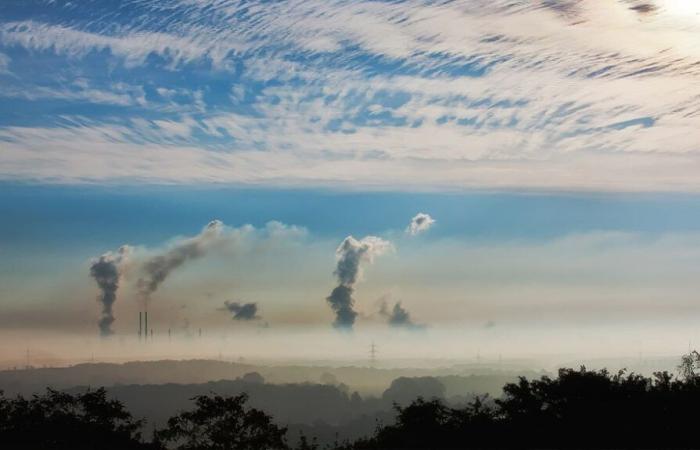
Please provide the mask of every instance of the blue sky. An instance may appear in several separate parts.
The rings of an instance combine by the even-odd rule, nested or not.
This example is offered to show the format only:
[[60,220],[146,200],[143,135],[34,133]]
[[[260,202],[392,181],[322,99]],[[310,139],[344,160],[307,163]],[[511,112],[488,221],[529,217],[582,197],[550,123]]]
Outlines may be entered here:
[[0,193],[0,210],[5,218],[0,225],[0,245],[6,249],[73,247],[77,244],[112,248],[126,242],[155,246],[173,236],[193,234],[211,219],[218,219],[235,226],[250,224],[259,227],[271,220],[302,226],[321,238],[340,238],[350,234],[362,235],[383,233],[403,228],[407,219],[419,211],[428,211],[441,221],[427,239],[451,237],[482,242],[517,240],[539,242],[572,234],[594,231],[614,231],[660,235],[666,233],[691,233],[700,231],[700,197],[687,194],[586,194],[452,193],[346,192],[338,191],[257,189],[155,186],[92,187],[72,186],[47,186],[4,184]]
[[[222,220],[224,247],[180,266],[154,296],[154,311],[165,325],[184,319],[174,306],[189,305],[188,318],[224,328],[231,324],[220,308],[233,298],[256,303],[269,325],[330,327],[332,315],[325,300],[335,285],[336,247],[347,236],[377,236],[392,250],[361,259],[364,276],[355,288],[359,323],[386,327],[376,302],[400,302],[428,330],[445,325],[479,327],[490,322],[518,327],[542,320],[565,327],[600,316],[619,324],[658,318],[666,326],[694,311],[700,255],[700,45],[700,5],[688,0],[488,1],[332,1],[130,0],[121,1],[5,0],[0,5],[0,268],[1,325],[95,332],[97,287],[88,274],[92,259],[128,243],[132,249],[114,311],[117,317],[131,316],[137,307],[139,272],[149,260],[197,240],[210,219]],[[429,213],[437,223],[419,237],[405,234],[408,223],[418,212]],[[32,314],[58,304],[53,326],[48,315]],[[122,334],[132,325],[116,320],[115,330]]]
[[636,1],[539,2],[483,1],[328,1],[240,2],[224,0],[40,1],[5,1],[0,7],[0,174],[3,179],[51,183],[220,183],[261,186],[431,190],[482,188],[605,191],[697,191],[698,113],[700,52],[694,44],[700,26],[700,7],[687,0],[657,0],[652,8],[635,8]]

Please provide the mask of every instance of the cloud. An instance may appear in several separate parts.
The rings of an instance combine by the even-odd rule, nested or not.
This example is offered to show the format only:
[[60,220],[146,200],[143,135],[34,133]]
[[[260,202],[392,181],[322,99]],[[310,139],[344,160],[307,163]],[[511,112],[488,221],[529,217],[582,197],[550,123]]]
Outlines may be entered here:
[[91,277],[95,280],[99,287],[101,292],[96,299],[101,303],[102,307],[101,316],[98,325],[101,336],[108,336],[113,334],[112,325],[115,320],[113,313],[113,306],[117,297],[117,292],[122,274],[122,266],[128,258],[131,250],[129,246],[122,246],[116,253],[108,252],[98,258],[91,260],[90,271]]
[[224,309],[232,313],[234,320],[241,320],[246,321],[262,319],[257,314],[258,308],[256,303],[243,303],[228,301],[224,301]]
[[[3,81],[4,102],[29,102],[36,113],[31,125],[12,115],[0,122],[0,179],[51,182],[243,183],[260,185],[435,189],[469,188],[638,191],[661,190],[700,190],[697,122],[700,115],[700,50],[692,44],[700,29],[700,21],[663,5],[650,11],[651,2],[591,0],[586,2],[424,2],[319,1],[239,2],[182,1],[171,4],[146,0],[130,4],[128,12],[90,5],[71,17],[65,2],[51,2],[39,21],[30,7],[13,9],[13,22],[0,22],[0,50],[12,55],[16,76]],[[88,77],[87,88],[66,88],[58,80]],[[77,106],[87,101],[106,106],[89,111]],[[225,72],[217,83],[201,74]],[[55,100],[67,103],[57,111]]]
[[[95,89],[87,85],[75,85],[68,88],[64,87],[58,88],[42,86],[33,86],[28,89],[22,86],[11,86],[5,85],[0,88],[0,97],[22,99],[30,101],[58,100],[70,103],[84,103],[126,106],[144,105],[144,93],[142,88],[137,86],[114,85],[104,89]],[[2,57],[0,53],[0,73],[2,73]]]
[[435,221],[430,215],[423,213],[419,213],[413,217],[409,225],[406,229],[406,233],[410,234],[411,236],[415,236],[424,232],[430,229],[435,222]]
[[285,224],[278,221],[269,221],[264,228],[264,232],[267,239],[274,240],[297,239],[304,238],[307,234],[307,230],[303,227]]
[[658,11],[658,7],[652,3],[639,3],[633,5],[629,7],[631,11],[632,10],[635,11],[641,14],[648,14],[653,13]]
[[326,299],[336,315],[334,326],[341,329],[352,329],[357,315],[354,306],[353,294],[355,285],[362,279],[362,265],[367,264],[372,264],[375,258],[392,249],[391,243],[376,236],[368,236],[358,240],[352,236],[348,236],[341,243],[336,251],[337,264],[334,273],[338,280],[338,284]]
[[149,55],[156,55],[168,58],[172,67],[201,58],[209,58],[214,62],[219,62],[228,52],[236,49],[232,39],[226,46],[212,45],[212,41],[205,43],[195,36],[189,38],[161,32],[128,32],[117,35],[107,35],[83,31],[68,26],[43,23],[32,20],[4,23],[0,28],[0,41],[5,45],[21,46],[34,51],[48,51],[75,59],[82,58],[92,53],[106,50],[123,59],[127,67],[131,67],[143,64]]

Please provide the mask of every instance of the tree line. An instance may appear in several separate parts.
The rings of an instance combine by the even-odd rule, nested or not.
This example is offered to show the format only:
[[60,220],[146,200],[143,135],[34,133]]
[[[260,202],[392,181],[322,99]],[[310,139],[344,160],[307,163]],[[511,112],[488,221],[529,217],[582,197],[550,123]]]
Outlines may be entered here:
[[[696,351],[682,357],[678,376],[663,371],[648,377],[623,371],[611,373],[606,370],[560,369],[556,377],[543,376],[532,380],[521,377],[517,382],[505,384],[501,398],[478,397],[464,407],[451,407],[439,399],[418,398],[406,407],[395,405],[395,420],[391,423],[378,423],[373,435],[351,442],[339,442],[322,448],[337,450],[487,448],[650,448],[700,448],[700,439],[694,431],[700,402],[700,374],[696,373],[700,358]],[[196,396],[193,409],[174,415],[161,427],[144,436],[143,421],[133,417],[119,401],[108,398],[107,391],[103,388],[78,394],[70,394],[49,389],[45,393],[28,398],[0,396],[0,449],[85,449],[272,450],[321,450],[312,436],[288,436],[286,428],[275,423],[274,418],[262,411],[248,406],[246,394],[224,397],[215,394]]]

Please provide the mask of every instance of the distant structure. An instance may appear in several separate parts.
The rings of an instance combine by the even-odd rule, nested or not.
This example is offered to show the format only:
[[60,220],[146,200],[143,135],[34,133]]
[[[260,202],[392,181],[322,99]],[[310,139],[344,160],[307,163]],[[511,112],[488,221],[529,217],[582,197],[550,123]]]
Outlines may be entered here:
[[370,363],[371,367],[375,367],[376,360],[377,348],[374,342],[375,341],[372,341],[370,349]]
[[[144,341],[147,341],[149,336],[148,319],[148,311],[139,312],[139,323],[138,336],[140,341],[143,335]],[[150,331],[151,339],[153,336],[153,331],[151,328]]]

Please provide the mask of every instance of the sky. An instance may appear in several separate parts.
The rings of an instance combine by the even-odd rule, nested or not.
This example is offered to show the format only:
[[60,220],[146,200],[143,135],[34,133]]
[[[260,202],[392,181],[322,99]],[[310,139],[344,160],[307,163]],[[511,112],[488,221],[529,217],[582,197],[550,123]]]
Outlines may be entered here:
[[[17,339],[21,333],[92,336],[103,341],[136,334],[138,311],[148,308],[157,333],[247,333],[253,352],[261,334],[282,339],[310,332],[364,343],[380,333],[398,355],[411,356],[409,341],[436,344],[452,356],[473,355],[479,348],[501,353],[562,352],[636,354],[644,349],[659,353],[681,352],[696,335],[700,226],[700,3],[691,0],[451,1],[322,1],[136,0],[112,1],[6,0],[0,4],[0,329]],[[14,351],[3,345],[0,360]]]

